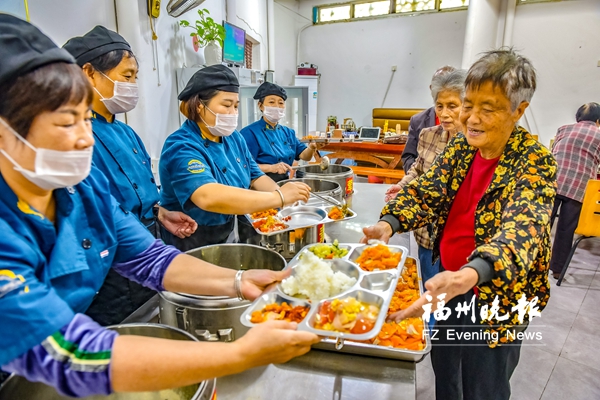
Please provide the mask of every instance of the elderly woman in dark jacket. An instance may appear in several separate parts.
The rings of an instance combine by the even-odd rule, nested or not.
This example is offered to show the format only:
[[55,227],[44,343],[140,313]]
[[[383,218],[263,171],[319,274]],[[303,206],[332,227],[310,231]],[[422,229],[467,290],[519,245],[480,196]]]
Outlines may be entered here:
[[508,49],[488,52],[470,68],[465,83],[466,91],[460,117],[464,132],[453,139],[427,172],[407,185],[384,207],[380,221],[375,225],[364,229],[365,239],[388,240],[396,232],[406,232],[434,223],[434,259],[440,257],[444,270],[427,282],[424,296],[408,308],[390,316],[395,320],[428,314],[424,309],[437,308],[435,315],[437,332],[431,356],[436,379],[436,399],[510,399],[510,378],[518,362],[522,336],[529,320],[544,308],[549,298],[548,272],[550,253],[550,216],[555,195],[556,177],[556,163],[551,153],[517,123],[528,106],[536,87],[535,71],[529,60]]

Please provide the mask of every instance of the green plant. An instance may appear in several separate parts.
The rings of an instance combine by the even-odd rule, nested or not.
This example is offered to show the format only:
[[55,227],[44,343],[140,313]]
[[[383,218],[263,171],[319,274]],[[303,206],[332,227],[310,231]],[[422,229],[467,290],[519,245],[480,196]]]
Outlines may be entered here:
[[206,9],[200,9],[198,12],[200,19],[195,22],[195,26],[191,25],[188,21],[182,20],[178,23],[183,27],[190,27],[196,31],[190,34],[193,38],[195,35],[199,47],[205,47],[210,41],[218,41],[222,48],[225,37],[225,30],[223,26],[215,22],[209,15],[209,11]]

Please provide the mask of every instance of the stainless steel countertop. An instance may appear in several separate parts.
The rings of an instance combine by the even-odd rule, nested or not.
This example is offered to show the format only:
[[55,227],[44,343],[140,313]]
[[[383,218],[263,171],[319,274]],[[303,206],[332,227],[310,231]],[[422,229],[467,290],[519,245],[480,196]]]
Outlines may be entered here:
[[[414,363],[316,350],[312,350],[307,354],[282,365],[272,365],[217,379],[218,400],[276,400],[291,399],[332,400],[375,399],[414,400],[416,396],[415,367]],[[357,213],[357,217],[349,221],[327,224],[325,230],[330,239],[337,239],[341,242],[358,242],[362,236],[362,228],[375,223],[384,204],[384,194],[388,185],[355,183],[354,187],[355,191],[349,205]],[[396,235],[393,239],[394,244],[400,244],[410,249],[408,235]]]

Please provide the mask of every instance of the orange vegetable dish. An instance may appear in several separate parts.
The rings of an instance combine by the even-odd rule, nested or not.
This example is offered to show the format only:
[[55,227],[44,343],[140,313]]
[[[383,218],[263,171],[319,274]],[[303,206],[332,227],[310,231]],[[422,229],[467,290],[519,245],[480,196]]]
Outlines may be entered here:
[[[385,322],[377,336],[367,342],[381,346],[389,346],[400,349],[419,351],[423,350],[425,346],[423,338],[424,323],[420,317],[404,319],[400,322]],[[407,259],[404,270],[402,274],[402,278],[398,283],[388,311],[388,315],[407,307],[419,298],[418,279],[416,268],[416,263],[410,259]]]
[[273,216],[269,216],[267,217],[253,222],[253,227],[257,228],[261,232],[265,233],[269,233],[282,230],[287,228],[288,226]]
[[329,211],[328,216],[329,218],[333,220],[339,220],[344,218],[344,215],[339,207],[334,207]]
[[305,306],[290,306],[286,301],[280,304],[274,303],[266,305],[261,311],[254,311],[251,315],[251,322],[256,324],[271,320],[281,320],[300,323],[305,317],[309,311],[309,307]]
[[366,248],[356,261],[363,270],[368,271],[392,269],[397,267],[402,255],[401,251],[397,253],[392,253],[388,247],[382,244],[378,244],[377,246]]
[[270,210],[256,212],[251,214],[251,218],[254,220],[268,217],[269,216],[273,216],[277,215],[278,211],[275,209],[268,209]]

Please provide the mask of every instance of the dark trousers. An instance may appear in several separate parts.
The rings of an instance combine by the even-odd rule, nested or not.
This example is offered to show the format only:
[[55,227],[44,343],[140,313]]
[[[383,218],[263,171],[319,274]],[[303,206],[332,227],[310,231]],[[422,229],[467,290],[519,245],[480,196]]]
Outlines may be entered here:
[[577,226],[582,207],[582,203],[572,199],[557,194],[551,216],[551,225],[553,225],[556,216],[560,209],[552,250],[550,266],[551,271],[557,273],[561,272],[567,260],[572,244],[575,230]]
[[[474,292],[470,290],[467,294],[459,296],[451,300],[445,305],[453,310],[446,321],[437,320],[433,330],[431,358],[435,376],[436,400],[508,400],[511,394],[510,385],[510,378],[518,363],[520,354],[521,340],[515,340],[509,345],[503,345],[491,349],[487,344],[487,337],[483,337],[483,327],[479,322],[480,311],[475,303],[475,323],[471,319],[471,312],[466,316],[462,313],[460,319],[455,309],[458,303],[470,302]],[[473,336],[469,339],[458,338],[459,333],[463,334],[468,332]],[[479,338],[472,337],[479,334]]]

